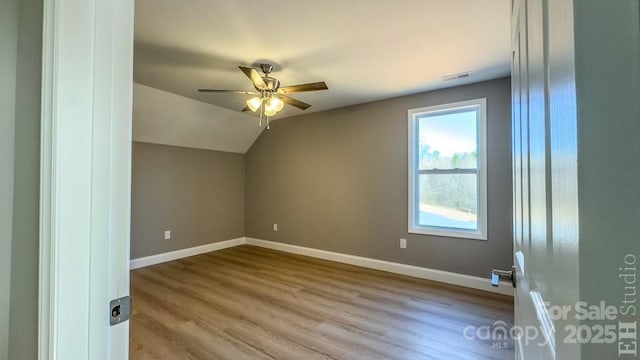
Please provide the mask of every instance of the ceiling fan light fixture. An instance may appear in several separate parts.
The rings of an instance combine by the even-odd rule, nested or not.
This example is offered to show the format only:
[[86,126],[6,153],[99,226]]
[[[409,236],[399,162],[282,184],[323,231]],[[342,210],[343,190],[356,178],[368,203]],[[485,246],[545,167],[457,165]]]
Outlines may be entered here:
[[262,103],[262,99],[258,97],[255,97],[248,99],[246,102],[247,105],[252,112],[256,112],[260,107]]
[[272,116],[276,115],[277,111],[273,108],[269,106],[265,106],[264,110],[264,114],[268,117],[272,117]]
[[267,105],[268,107],[274,109],[276,113],[277,112],[281,111],[284,107],[284,101],[277,97],[273,97],[268,101]]

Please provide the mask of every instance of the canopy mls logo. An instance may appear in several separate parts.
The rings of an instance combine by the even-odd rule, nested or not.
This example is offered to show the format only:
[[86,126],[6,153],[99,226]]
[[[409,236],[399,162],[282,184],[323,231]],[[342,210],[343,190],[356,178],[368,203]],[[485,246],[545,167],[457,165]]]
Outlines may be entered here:
[[[624,257],[624,267],[619,268],[619,277],[624,283],[624,294],[619,310],[621,317],[618,322],[618,356],[625,357],[630,356],[637,357],[637,259],[635,255],[629,254]],[[633,321],[623,321],[623,319],[630,319]]]

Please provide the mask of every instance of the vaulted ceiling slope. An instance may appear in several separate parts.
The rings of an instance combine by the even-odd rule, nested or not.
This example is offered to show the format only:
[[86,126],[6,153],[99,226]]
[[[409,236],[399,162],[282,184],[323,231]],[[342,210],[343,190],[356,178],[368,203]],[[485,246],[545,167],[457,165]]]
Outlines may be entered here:
[[[251,82],[238,70],[238,65],[249,66],[262,62],[275,64],[274,76],[286,85],[326,80],[330,90],[296,94],[297,98],[313,105],[306,113],[506,76],[510,72],[509,0],[384,0],[380,1],[362,0],[181,0],[137,0],[135,20],[135,59],[134,78],[137,83],[237,111],[244,107],[245,95],[198,93],[196,88],[208,88],[252,90]],[[443,83],[443,76],[472,70],[472,77]],[[275,118],[302,114],[301,110],[288,107]]]
[[133,141],[238,153],[246,153],[263,129],[250,117],[240,113],[139,84],[134,84],[133,103]]

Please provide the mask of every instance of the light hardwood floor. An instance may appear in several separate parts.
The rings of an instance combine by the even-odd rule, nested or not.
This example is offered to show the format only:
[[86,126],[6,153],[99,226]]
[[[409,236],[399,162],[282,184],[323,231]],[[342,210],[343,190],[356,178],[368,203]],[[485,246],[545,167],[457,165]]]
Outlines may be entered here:
[[400,359],[404,360],[435,359],[514,359],[513,344],[502,350],[491,341],[465,340],[463,330],[468,326],[492,325],[496,321],[505,321],[509,327],[513,322],[513,298],[450,286],[408,277],[249,246],[242,246],[136,270],[131,272],[131,292],[133,300],[133,315],[131,320],[130,359],[305,359],[340,359],[351,360]]

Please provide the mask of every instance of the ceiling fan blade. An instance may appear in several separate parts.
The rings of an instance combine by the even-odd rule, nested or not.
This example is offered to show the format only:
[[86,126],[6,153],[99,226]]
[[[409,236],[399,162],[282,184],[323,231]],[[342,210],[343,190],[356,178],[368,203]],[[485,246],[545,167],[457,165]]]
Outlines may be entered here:
[[243,112],[251,111],[251,109],[247,106],[246,106],[240,111]]
[[325,82],[314,82],[316,83],[311,83],[295,85],[278,88],[278,93],[286,94],[300,92],[314,91],[323,90],[327,90],[328,88]]
[[287,96],[282,96],[282,100],[286,103],[290,105],[298,108],[302,110],[305,110],[312,106],[311,105],[298,100]]
[[259,89],[263,89],[267,87],[267,86],[260,75],[259,74],[254,68],[246,67],[239,66],[239,67],[247,77],[251,80],[255,87]]
[[240,90],[227,90],[209,89],[198,89],[199,92],[219,93],[232,93],[250,95],[257,95],[260,93],[250,91]]

